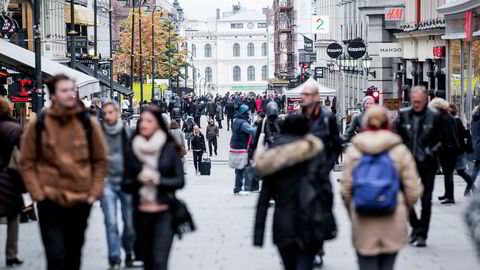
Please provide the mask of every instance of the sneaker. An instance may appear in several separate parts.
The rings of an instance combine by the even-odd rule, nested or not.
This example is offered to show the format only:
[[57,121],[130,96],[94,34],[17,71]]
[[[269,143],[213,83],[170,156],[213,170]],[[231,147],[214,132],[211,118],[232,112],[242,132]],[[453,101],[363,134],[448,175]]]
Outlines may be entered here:
[[316,256],[315,254],[313,265],[314,268],[321,268],[323,265],[323,256],[317,254]]
[[439,195],[438,200],[442,201],[447,199],[447,196],[445,195],[441,196],[440,197]]
[[125,260],[125,266],[128,268],[134,267],[135,257],[131,254],[127,254]]
[[108,269],[111,270],[120,270],[121,268],[121,264],[119,263],[112,263]]
[[6,262],[6,266],[18,266],[23,264],[24,262],[24,261],[18,258],[13,258],[15,259],[7,259]]
[[470,186],[468,184],[464,192],[464,197],[467,197],[471,195],[472,190]]
[[441,202],[442,205],[455,204],[455,200],[453,199],[447,199]]
[[427,246],[426,242],[426,239],[422,237],[418,237],[418,238],[416,242],[416,247],[425,247]]
[[408,241],[410,244],[414,244],[418,239],[417,233],[414,231],[412,231],[411,235],[409,237]]

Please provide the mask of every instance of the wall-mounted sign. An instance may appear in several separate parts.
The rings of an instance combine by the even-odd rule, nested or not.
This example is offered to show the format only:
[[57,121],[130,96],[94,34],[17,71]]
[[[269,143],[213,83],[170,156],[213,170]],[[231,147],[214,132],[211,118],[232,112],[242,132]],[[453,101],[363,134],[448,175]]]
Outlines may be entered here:
[[308,38],[304,36],[304,48],[305,52],[313,52],[313,40]]
[[385,8],[385,21],[404,21],[405,19],[405,8],[403,7],[394,7],[392,8]]
[[330,32],[329,25],[329,16],[312,16],[312,33],[317,34],[326,34]]
[[384,58],[395,57],[403,57],[403,43],[380,43],[379,46],[379,56]]
[[342,54],[343,50],[341,45],[337,43],[331,43],[327,48],[327,55],[331,58],[337,58]]
[[322,78],[324,78],[324,68],[322,67],[315,67],[314,74],[315,79]]
[[358,59],[362,57],[366,54],[366,47],[364,43],[360,41],[356,41],[349,43],[349,44],[347,48],[347,53],[354,59]]
[[436,58],[444,58],[445,56],[445,46],[437,46],[433,48],[433,56]]
[[383,104],[388,110],[395,111],[399,110],[401,107],[401,103],[400,99],[384,99]]

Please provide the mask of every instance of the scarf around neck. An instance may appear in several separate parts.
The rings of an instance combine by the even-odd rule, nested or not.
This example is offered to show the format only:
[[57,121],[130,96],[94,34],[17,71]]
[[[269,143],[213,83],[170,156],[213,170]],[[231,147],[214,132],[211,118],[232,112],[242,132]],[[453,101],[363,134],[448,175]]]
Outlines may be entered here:
[[163,131],[157,130],[150,139],[146,139],[146,138],[140,135],[135,137],[132,142],[132,148],[135,155],[143,164],[153,169],[158,169],[158,159],[163,148],[166,142],[167,138],[166,134]]

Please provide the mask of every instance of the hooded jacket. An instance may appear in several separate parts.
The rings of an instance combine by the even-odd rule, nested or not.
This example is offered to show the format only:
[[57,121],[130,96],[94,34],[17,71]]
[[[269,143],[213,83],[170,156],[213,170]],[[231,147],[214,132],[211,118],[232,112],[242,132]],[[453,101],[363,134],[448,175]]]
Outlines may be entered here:
[[[352,225],[352,236],[353,244],[358,253],[364,256],[373,256],[386,253],[389,254],[399,251],[407,242],[409,208],[412,207],[421,193],[422,188],[418,176],[414,158],[399,136],[389,131],[383,130],[381,131],[364,131],[353,138],[352,145],[347,149],[345,158],[343,175],[341,181],[341,194],[346,207],[350,214]],[[388,216],[375,217],[358,215],[355,210],[352,204],[352,172],[356,165],[360,160],[363,154],[378,154],[388,151],[389,156],[394,163],[400,176],[402,189],[403,191],[398,193],[397,202],[397,207],[394,213]]]
[[[324,145],[321,140],[311,135],[302,136],[282,135],[278,142],[271,148],[257,156],[255,160],[257,173],[264,179],[257,205],[254,234],[254,245],[259,246],[263,245],[266,218],[270,200],[275,199],[275,208],[273,224],[273,242],[280,247],[291,247],[305,241],[301,236],[305,232],[300,229],[300,214],[306,211],[303,205],[309,205],[316,196],[321,195],[324,199],[324,211],[330,211],[333,203],[333,195],[328,175],[329,170],[325,163]],[[310,181],[314,181],[323,187],[324,192],[320,194],[312,188]],[[308,246],[309,250],[318,250],[319,246]]]
[[86,203],[89,196],[97,199],[102,196],[103,186],[107,166],[106,149],[101,126],[95,117],[90,117],[92,130],[91,147],[93,153],[89,153],[88,142],[83,125],[76,115],[84,110],[81,106],[68,110],[60,108],[55,105],[45,110],[45,127],[41,135],[41,156],[37,158],[36,131],[36,121],[32,120],[29,124],[22,141],[20,167],[25,184],[33,199],[39,202],[45,198],[64,206],[69,206],[79,203]]

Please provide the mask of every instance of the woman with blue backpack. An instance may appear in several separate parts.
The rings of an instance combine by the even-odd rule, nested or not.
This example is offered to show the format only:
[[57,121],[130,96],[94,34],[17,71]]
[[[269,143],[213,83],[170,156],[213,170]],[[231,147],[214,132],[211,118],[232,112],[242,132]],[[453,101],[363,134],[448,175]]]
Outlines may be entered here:
[[353,138],[352,145],[347,149],[341,186],[341,195],[352,220],[352,240],[357,253],[360,270],[393,270],[397,254],[407,242],[408,234],[408,218],[409,210],[418,198],[421,192],[421,187],[414,159],[407,147],[402,143],[402,139],[390,130],[390,125],[387,109],[376,106],[369,109],[364,115],[363,124],[364,131]]

